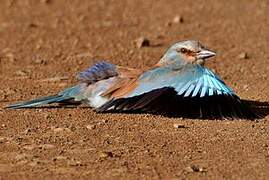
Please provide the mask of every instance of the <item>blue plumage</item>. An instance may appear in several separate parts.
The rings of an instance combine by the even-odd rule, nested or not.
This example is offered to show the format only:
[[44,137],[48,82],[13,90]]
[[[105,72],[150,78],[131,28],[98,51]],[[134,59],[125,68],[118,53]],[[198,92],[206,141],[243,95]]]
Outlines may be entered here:
[[82,83],[78,85],[64,90],[56,95],[44,97],[24,102],[17,103],[17,104],[10,105],[6,108],[11,108],[15,109],[31,107],[49,104],[54,103],[71,102],[78,102],[86,100],[90,97],[84,97],[84,90],[86,89],[86,85],[85,84],[89,85],[104,79],[108,79],[110,77],[116,76],[117,74],[116,66],[110,63],[104,62],[100,62],[95,64],[91,67],[84,71],[80,73],[77,77],[80,81]]
[[59,103],[69,101],[74,99],[79,93],[81,88],[79,87],[81,86],[73,86],[75,87],[68,88],[56,95],[51,96],[43,97],[28,101],[18,103],[7,106],[7,108],[11,108],[15,109],[31,107],[42,105],[44,105],[54,103]]
[[79,85],[67,89],[53,96],[49,96],[8,106],[10,108],[23,108],[54,103],[71,103],[75,102],[82,103],[86,103],[100,112],[112,110],[135,111],[139,110],[146,111],[156,111],[154,112],[166,111],[177,112],[184,116],[201,117],[251,117],[255,116],[241,101],[237,95],[215,74],[211,71],[203,66],[205,59],[215,56],[215,53],[207,49],[196,41],[184,41],[176,43],[170,47],[157,64],[146,71],[142,70],[137,71],[133,69],[116,66],[110,63],[102,62],[95,64],[78,75]]
[[77,77],[81,82],[84,82],[90,84],[94,83],[100,80],[109,78],[110,77],[116,76],[117,74],[116,66],[113,64],[105,62],[99,62],[101,63],[97,63],[91,67],[84,71],[80,73]]
[[213,72],[202,66],[198,65],[192,65],[189,67],[183,68],[179,71],[171,71],[171,68],[167,67],[162,67],[154,69],[141,76],[139,80],[141,82],[138,87],[128,94],[126,97],[131,97],[143,94],[151,91],[155,89],[161,89],[159,88],[169,87],[173,88],[177,91],[178,95],[181,95],[185,97],[193,97],[197,96],[199,97],[219,95],[223,94],[227,94],[234,95],[234,92],[230,88],[226,86],[224,82],[217,77]]

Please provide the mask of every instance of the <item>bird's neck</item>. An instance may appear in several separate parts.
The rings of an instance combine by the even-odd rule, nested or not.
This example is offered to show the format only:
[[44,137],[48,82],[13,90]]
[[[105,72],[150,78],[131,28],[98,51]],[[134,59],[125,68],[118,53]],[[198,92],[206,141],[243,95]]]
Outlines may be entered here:
[[186,61],[185,61],[182,59],[176,54],[170,53],[166,53],[160,60],[156,65],[156,66],[163,67],[173,67],[177,69],[178,68],[184,67],[185,65],[190,64]]

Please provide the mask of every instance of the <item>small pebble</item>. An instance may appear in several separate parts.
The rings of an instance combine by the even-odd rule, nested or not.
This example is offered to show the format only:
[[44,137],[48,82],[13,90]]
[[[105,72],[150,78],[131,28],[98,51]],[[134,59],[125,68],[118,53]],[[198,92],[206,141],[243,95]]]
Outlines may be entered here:
[[46,150],[53,149],[55,148],[55,146],[51,144],[42,144],[44,145],[39,145],[39,148]]
[[32,131],[30,130],[32,129],[28,128],[22,132],[24,133],[23,134],[27,135]]
[[48,162],[44,160],[34,159],[32,160],[30,160],[32,161],[28,163],[29,166],[33,166],[34,167],[40,165],[42,165]]
[[41,4],[42,3],[48,4],[51,3],[51,0],[41,0]]
[[71,129],[67,128],[52,128],[53,131],[56,132],[56,133],[65,131],[66,132],[71,132]]
[[77,54],[76,57],[79,58],[91,58],[94,56],[92,54],[88,52],[84,52],[84,53]]
[[177,129],[181,128],[185,128],[187,127],[183,124],[174,123],[176,124],[173,125],[175,129],[176,127]]
[[166,22],[165,26],[169,27],[172,26],[172,22],[168,21],[170,22]]
[[2,142],[6,141],[6,137],[1,137],[0,135],[0,143],[4,143]]
[[243,52],[239,54],[238,57],[240,59],[248,59],[249,57],[247,53],[245,52]]
[[174,17],[173,22],[173,23],[177,24],[178,23],[183,23],[184,21],[183,17],[179,15],[178,15]]
[[113,153],[111,152],[100,152],[99,155],[100,158],[104,158],[113,157]]
[[96,125],[87,125],[86,128],[90,130],[92,130],[96,128]]
[[106,119],[101,121],[104,123],[107,123],[109,121]]
[[46,64],[46,61],[42,58],[39,57],[33,60],[34,65],[35,64]]
[[53,117],[52,116],[50,113],[45,113],[44,116],[45,119],[49,119]]
[[66,160],[68,158],[65,156],[58,156],[54,158],[53,157],[53,161],[60,160]]
[[269,147],[268,144],[264,144],[261,146],[265,147]]
[[66,83],[58,83],[58,87],[65,87],[69,84]]
[[11,62],[15,62],[16,60],[15,56],[13,55],[15,54],[8,52],[10,53],[8,53],[4,56]]
[[243,87],[244,90],[248,90],[248,86],[249,87],[246,83]]
[[69,162],[68,160],[68,165],[71,166],[82,166],[82,163],[79,161],[74,160],[70,160]]
[[30,22],[28,25],[29,28],[37,28],[38,26],[36,23]]
[[143,37],[138,38],[136,41],[135,39],[135,43],[137,47],[138,48],[146,47],[150,46],[150,42],[147,38]]
[[32,150],[36,148],[36,145],[27,145],[23,147],[23,149],[31,151]]
[[26,76],[27,74],[27,72],[22,70],[18,70],[17,72],[16,70],[16,75],[21,76]]
[[188,172],[206,172],[205,168],[195,165],[191,165],[193,166],[189,166],[184,169]]

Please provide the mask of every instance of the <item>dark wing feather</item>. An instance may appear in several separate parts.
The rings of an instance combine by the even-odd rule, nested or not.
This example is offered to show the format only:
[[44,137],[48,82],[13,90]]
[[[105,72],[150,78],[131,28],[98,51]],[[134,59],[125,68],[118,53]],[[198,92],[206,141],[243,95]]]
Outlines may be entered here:
[[257,117],[257,115],[235,95],[219,95],[200,97],[185,97],[181,95],[177,95],[177,91],[174,90],[174,88],[164,88],[160,89],[151,91],[151,92],[129,98],[124,98],[116,99],[112,100],[96,110],[99,112],[109,111],[128,112],[139,112],[137,111],[156,113],[165,114],[171,116],[191,118],[214,119],[235,119],[239,118],[248,119],[253,119]]
[[96,110],[100,112],[102,112],[110,110],[129,111],[139,111],[143,110],[154,111],[154,108],[151,107],[155,105],[160,106],[156,102],[160,100],[164,95],[168,95],[173,94],[174,97],[176,94],[176,93],[172,88],[164,87],[166,88],[157,89],[152,91],[148,93],[143,94],[139,96],[135,96],[130,98],[125,98],[113,99],[108,102],[104,105],[97,109]]

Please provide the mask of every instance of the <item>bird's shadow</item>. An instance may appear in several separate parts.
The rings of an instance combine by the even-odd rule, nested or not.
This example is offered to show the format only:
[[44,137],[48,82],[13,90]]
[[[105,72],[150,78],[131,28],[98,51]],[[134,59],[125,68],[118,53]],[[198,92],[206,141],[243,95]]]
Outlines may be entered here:
[[[141,114],[145,113],[155,115],[161,115],[166,117],[177,118],[199,119],[224,119],[220,117],[209,117],[211,116],[205,117],[199,117],[193,116],[189,114],[185,114],[173,112],[151,112],[131,111],[116,111],[110,110],[112,111],[102,112],[103,113],[114,113],[133,114]],[[265,102],[252,100],[240,100],[249,107],[257,116],[254,118],[245,118],[243,119],[255,120],[262,119],[267,116],[269,115],[269,102]],[[57,105],[52,105],[36,107],[29,107],[26,109],[91,109],[90,107],[86,106],[78,106],[79,104],[68,105],[64,104],[61,104]]]

